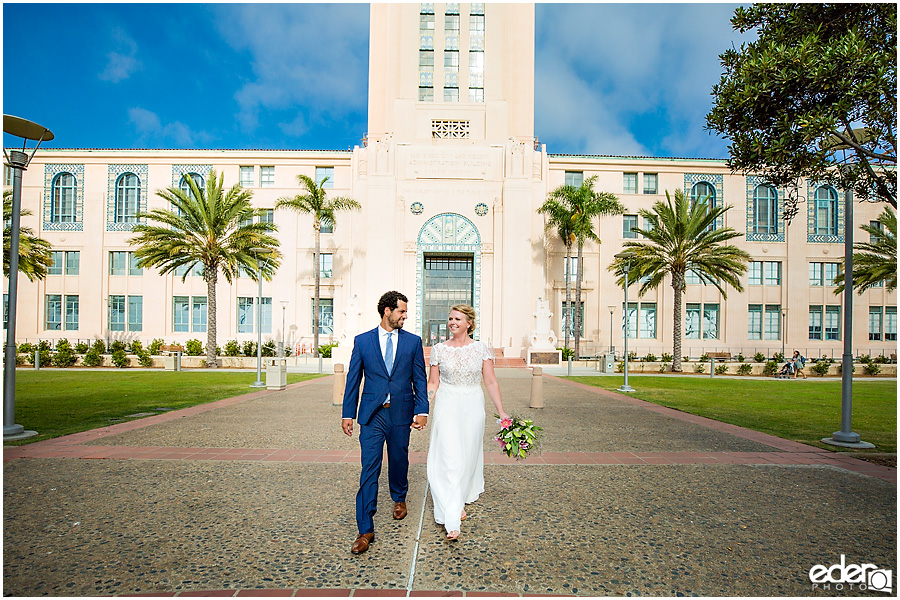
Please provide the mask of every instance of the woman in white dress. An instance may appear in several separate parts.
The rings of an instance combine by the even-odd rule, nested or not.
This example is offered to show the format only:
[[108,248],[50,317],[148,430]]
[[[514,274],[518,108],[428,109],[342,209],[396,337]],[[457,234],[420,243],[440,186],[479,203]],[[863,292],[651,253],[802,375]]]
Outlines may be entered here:
[[451,338],[433,347],[431,351],[428,396],[433,402],[433,423],[427,460],[427,477],[433,500],[435,521],[445,526],[448,541],[458,539],[462,520],[466,519],[465,504],[474,502],[484,490],[483,463],[483,440],[485,424],[484,395],[481,386],[482,379],[500,418],[509,418],[502,406],[500,390],[494,371],[492,352],[482,342],[471,340],[470,335],[475,329],[475,312],[469,305],[456,305],[451,308],[448,319],[448,328]]

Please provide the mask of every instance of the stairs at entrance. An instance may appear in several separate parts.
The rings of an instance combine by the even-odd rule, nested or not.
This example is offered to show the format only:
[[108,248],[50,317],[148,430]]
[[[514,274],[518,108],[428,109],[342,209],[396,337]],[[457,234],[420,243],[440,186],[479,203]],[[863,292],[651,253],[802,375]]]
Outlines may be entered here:
[[[520,357],[512,357],[508,358],[504,356],[503,348],[494,348],[494,366],[497,368],[526,368],[527,366],[525,359]],[[431,347],[423,347],[426,366],[428,365],[431,351]]]

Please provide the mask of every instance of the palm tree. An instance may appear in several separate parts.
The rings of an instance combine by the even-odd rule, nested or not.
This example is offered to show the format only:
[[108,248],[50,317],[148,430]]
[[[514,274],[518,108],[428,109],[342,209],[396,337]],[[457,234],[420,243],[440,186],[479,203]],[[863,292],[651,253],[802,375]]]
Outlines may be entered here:
[[595,217],[616,215],[625,213],[625,208],[614,194],[609,192],[597,192],[592,189],[597,178],[596,174],[584,180],[578,189],[571,186],[563,186],[551,192],[551,196],[557,194],[570,207],[572,214],[572,231],[577,241],[576,302],[574,313],[574,359],[579,360],[579,345],[580,341],[583,268],[583,248],[586,241],[594,241],[598,243],[602,242],[594,229],[594,221]]
[[538,209],[537,213],[549,215],[544,229],[549,232],[555,229],[566,248],[564,272],[566,289],[565,312],[561,320],[564,331],[564,348],[569,349],[569,317],[571,313],[571,291],[570,264],[571,249],[576,239],[573,229],[573,216],[571,211],[565,203],[555,198],[549,197]]
[[297,195],[293,197],[284,197],[277,200],[275,208],[290,208],[300,213],[312,215],[315,234],[314,259],[315,284],[313,314],[314,343],[315,355],[319,356],[319,315],[321,270],[320,265],[320,232],[323,225],[336,226],[336,211],[357,210],[361,209],[360,203],[350,197],[339,197],[329,198],[323,186],[329,178],[325,177],[318,183],[308,175],[300,174],[298,180],[303,193]]
[[[52,264],[52,246],[48,241],[34,235],[33,230],[29,227],[19,227],[18,271],[27,276],[30,281],[41,280],[47,275],[47,270]],[[12,190],[4,190],[3,197],[4,236],[3,241],[3,271],[5,276],[9,276],[10,263],[12,204]],[[20,216],[27,216],[33,214],[27,209],[20,209]]]
[[[878,225],[863,225],[859,228],[873,236],[871,242],[861,242],[854,245],[854,249],[860,252],[853,254],[853,265],[852,284],[859,294],[870,288],[883,282],[889,292],[897,288],[897,220],[896,213],[887,206],[877,220]],[[844,289],[844,275],[840,274],[834,280],[834,284],[838,286],[834,294],[841,294]]]
[[[724,282],[739,291],[743,290],[740,278],[746,270],[750,254],[732,245],[724,245],[725,241],[744,235],[729,227],[715,228],[716,219],[732,207],[709,207],[707,197],[692,203],[680,189],[675,191],[674,202],[666,190],[666,202],[656,201],[652,210],[642,209],[639,213],[648,225],[647,229],[632,228],[644,237],[647,241],[628,241],[623,244],[623,251],[631,254],[632,269],[629,278],[637,271],[635,279],[649,276],[639,289],[640,296],[648,290],[657,288],[667,276],[671,276],[671,284],[674,291],[674,342],[672,371],[680,372],[682,355],[682,309],[687,273],[691,271],[698,275],[703,283],[714,285],[727,298]],[[619,275],[617,284],[624,285],[624,270],[627,259],[617,257],[608,269]]]
[[[216,319],[216,286],[220,269],[229,283],[240,274],[241,270],[252,273],[256,279],[260,270],[263,278],[270,280],[280,263],[281,253],[277,250],[279,242],[269,234],[277,230],[275,224],[264,222],[246,222],[263,212],[251,206],[251,192],[243,189],[237,184],[225,192],[223,185],[224,173],[216,180],[216,173],[212,171],[203,190],[189,177],[185,179],[190,188],[187,192],[176,186],[157,191],[157,195],[171,203],[172,210],[155,209],[138,217],[155,221],[158,225],[138,224],[131,230],[138,234],[128,241],[138,247],[135,253],[140,267],[158,267],[160,274],[166,274],[180,267],[187,267],[182,281],[196,264],[202,264],[208,295],[208,318],[206,356],[208,367],[216,367],[217,328]],[[268,249],[267,257],[260,261],[252,249]]]

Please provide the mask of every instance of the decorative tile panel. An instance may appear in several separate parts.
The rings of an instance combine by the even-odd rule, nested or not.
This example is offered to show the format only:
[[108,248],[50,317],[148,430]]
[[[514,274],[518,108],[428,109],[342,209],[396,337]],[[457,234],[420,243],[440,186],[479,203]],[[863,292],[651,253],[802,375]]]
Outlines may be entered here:
[[[809,181],[807,185],[807,195],[808,215],[807,224],[807,239],[809,243],[844,243],[845,238],[844,234],[845,230],[845,195],[843,191],[827,183],[813,181]],[[819,234],[816,233],[816,208],[815,193],[823,184],[835,190],[837,194],[837,235]]]
[[182,177],[186,174],[191,173],[195,173],[202,176],[205,182],[208,181],[209,175],[212,169],[212,165],[172,165],[172,186],[177,187],[181,185]]
[[[84,179],[84,164],[45,164],[44,200],[42,214],[42,229],[46,231],[83,231],[83,201]],[[54,178],[61,173],[71,173],[75,179],[75,212],[76,218],[75,222],[52,222],[52,186]]]
[[[148,190],[148,165],[125,165],[109,164],[108,170],[107,213],[106,231],[130,231],[136,223],[115,223],[115,203],[116,183],[120,175],[127,173],[134,173],[140,180],[140,195],[138,211],[142,213],[147,212]],[[137,222],[144,222],[143,219]]]
[[[472,221],[461,215],[453,213],[443,213],[430,218],[420,230],[417,241],[416,276],[416,286],[418,297],[416,305],[416,323],[422,324],[422,308],[424,304],[423,270],[425,253],[457,254],[474,254],[474,286],[473,295],[475,312],[480,315],[481,283],[481,268],[482,246],[480,235],[477,228]],[[477,329],[475,335],[477,340],[481,329]]]
[[777,224],[776,234],[772,234],[752,233],[754,212],[753,206],[754,192],[757,186],[770,183],[765,179],[758,176],[746,176],[746,229],[745,237],[747,241],[760,242],[785,242],[784,221],[779,217],[783,214],[784,206],[784,190],[776,188],[777,196],[776,206]]

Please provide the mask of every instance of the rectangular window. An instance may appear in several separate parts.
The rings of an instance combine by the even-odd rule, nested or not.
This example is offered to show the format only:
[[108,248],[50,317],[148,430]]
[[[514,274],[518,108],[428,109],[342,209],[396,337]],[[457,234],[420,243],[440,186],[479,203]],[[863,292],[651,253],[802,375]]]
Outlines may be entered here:
[[884,341],[897,341],[897,306],[887,306],[884,311],[885,315],[884,326]]
[[781,267],[782,265],[780,261],[765,261],[765,285],[781,285]]
[[579,171],[565,171],[565,179],[564,183],[567,186],[578,188],[582,186],[584,177],[583,172]]
[[240,166],[240,183],[241,187],[246,188],[254,187],[255,179],[254,166]]
[[[629,301],[626,313],[627,317],[627,335],[629,339],[635,339],[638,334],[638,303]],[[624,308],[624,302],[623,304],[623,310]]]
[[329,189],[334,187],[334,167],[316,167],[315,181],[320,184],[324,178],[328,177],[323,186],[324,189]]
[[47,294],[45,300],[45,330],[61,330],[62,326],[62,296],[55,294]]
[[656,303],[642,303],[640,305],[640,322],[639,337],[643,339],[656,339]]
[[260,166],[260,187],[275,187],[275,166]]
[[[333,299],[329,298],[319,298],[319,335],[333,335],[334,329],[333,306]],[[311,297],[311,315],[314,313],[315,299]],[[311,332],[314,328],[314,323],[310,322]]]
[[869,243],[873,244],[877,244],[882,238],[883,226],[880,221],[869,221],[870,228],[880,233],[876,234],[870,233],[870,238]]
[[173,272],[174,276],[178,278],[183,278],[187,272],[188,273],[190,269],[190,265],[182,265],[175,268]]
[[574,330],[575,310],[579,308],[579,317],[580,321],[579,326],[579,336],[584,336],[584,308],[583,303],[578,303],[572,300],[571,309],[567,314],[566,309],[566,304],[564,300],[562,303],[562,309],[560,313],[562,316],[562,329],[564,336],[567,329],[570,336],[574,336]]
[[261,211],[258,217],[258,221],[261,223],[267,223],[271,224],[274,223],[274,209],[260,209]]
[[685,322],[685,339],[700,339],[700,327],[701,305],[698,303],[686,303]]
[[80,251],[66,251],[66,260],[65,273],[68,275],[78,275],[80,270]]
[[109,252],[109,274],[115,276],[122,276],[126,275],[128,252],[114,251]]
[[869,341],[881,341],[883,320],[882,315],[882,306],[874,307],[870,306],[869,311]]
[[129,274],[131,276],[142,276],[142,269],[138,265],[138,260],[134,252],[128,252]]
[[319,257],[320,259],[320,278],[332,278],[333,274],[333,253],[320,253]]
[[809,286],[823,286],[823,263],[817,262],[809,262]]
[[62,251],[51,251],[51,256],[52,262],[48,269],[48,275],[61,275],[63,272],[63,268],[64,258],[65,253]]
[[[569,257],[568,271],[569,275],[569,280],[573,282],[577,281],[578,271],[578,257],[576,256],[574,257]],[[564,277],[565,277],[565,272],[563,273]],[[565,269],[565,263],[564,266]]]
[[128,295],[128,330],[134,332],[142,332],[142,310],[143,300],[142,296],[134,296]]
[[703,283],[702,279],[696,272],[692,270],[688,270],[685,274],[685,281],[686,285],[698,285]]
[[444,87],[444,102],[457,102],[459,99],[459,88],[455,87]]
[[186,332],[190,331],[190,305],[188,296],[173,296],[173,332]]
[[840,340],[840,334],[841,306],[825,306],[825,317],[824,324],[825,340]]
[[204,277],[204,268],[202,263],[198,261],[199,262],[195,262],[191,270],[191,276],[198,277]]
[[638,215],[629,215],[625,214],[627,215],[623,215],[623,238],[638,238],[638,233],[631,230],[638,227]]
[[459,50],[444,50],[444,67],[450,69],[459,69]]
[[109,298],[109,327],[111,331],[126,331],[126,299],[124,295],[111,295]]
[[191,326],[193,332],[206,332],[207,328],[207,298],[203,296],[201,297],[192,297]]
[[3,164],[4,174],[4,186],[11,187],[13,186],[13,169],[8,166],[8,165]]
[[434,91],[433,87],[429,86],[419,86],[419,95],[418,97],[419,101],[433,101],[434,97]]
[[434,68],[434,50],[425,50],[419,49],[419,66],[425,68],[423,67]]
[[623,173],[623,193],[637,194],[637,173]]
[[762,305],[756,304],[748,305],[748,339],[753,340],[762,340],[762,321],[763,309]]
[[71,331],[79,330],[79,296],[75,295],[65,295],[65,329]]
[[643,194],[657,194],[658,175],[654,173],[645,173],[643,176]]
[[824,263],[824,286],[836,286],[834,281],[840,274],[840,263]]
[[261,311],[260,319],[261,329],[261,333],[272,333],[272,297],[262,297],[260,305]]
[[780,330],[781,326],[781,309],[780,305],[765,305],[764,324],[764,339],[769,340],[777,340],[781,339],[781,334]]
[[473,103],[477,103],[484,102],[484,92],[483,88],[475,88],[469,87],[469,101]]
[[703,313],[703,320],[704,328],[703,335],[704,339],[719,339],[719,304],[704,304]]
[[420,14],[420,33],[433,33],[435,26],[433,13],[427,14]]
[[253,333],[253,325],[255,320],[254,315],[254,297],[237,297],[237,333]]
[[751,261],[748,266],[748,281],[749,285],[762,285],[763,281],[762,279],[763,263],[759,261]]
[[823,305],[809,305],[809,340],[822,340]]

